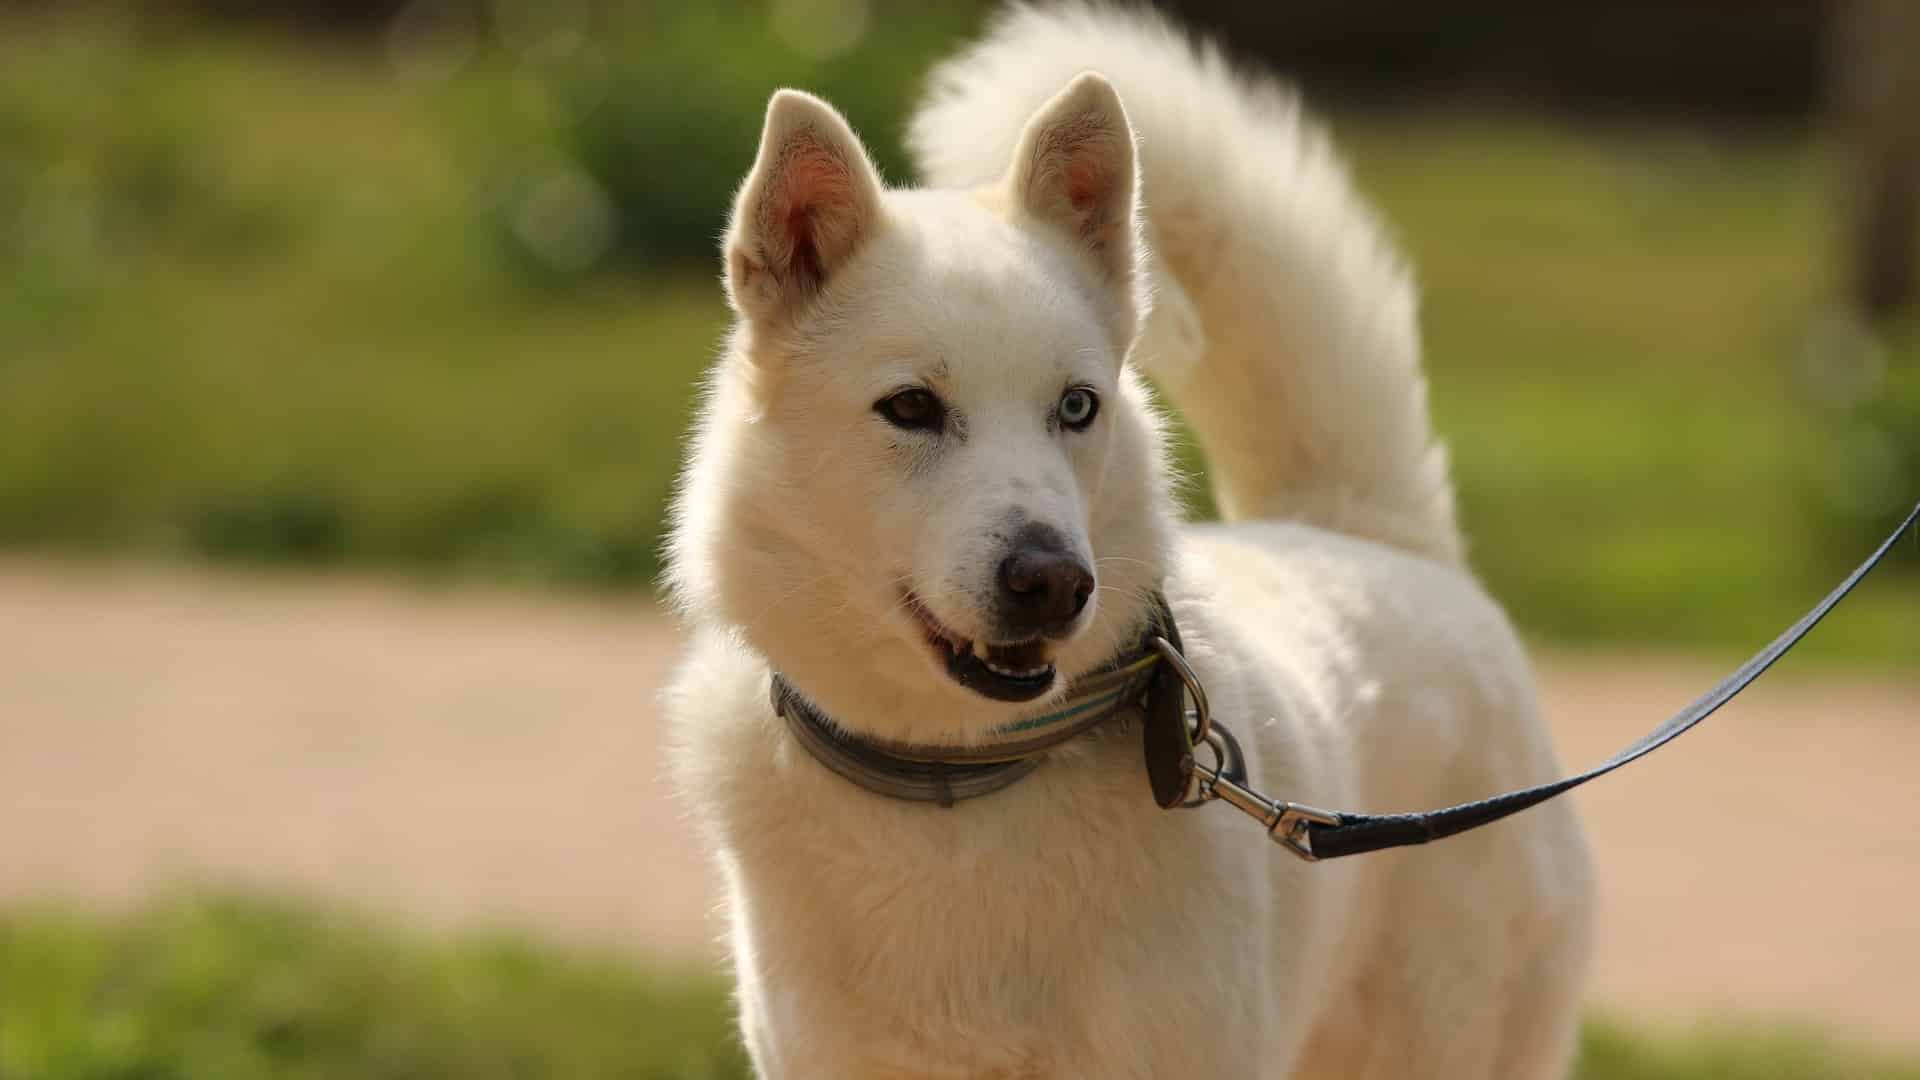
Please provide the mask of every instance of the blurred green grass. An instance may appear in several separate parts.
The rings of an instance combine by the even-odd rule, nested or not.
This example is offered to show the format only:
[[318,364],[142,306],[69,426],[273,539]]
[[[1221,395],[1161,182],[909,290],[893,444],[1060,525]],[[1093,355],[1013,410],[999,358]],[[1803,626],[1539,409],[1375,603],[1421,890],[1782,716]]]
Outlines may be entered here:
[[614,960],[552,950],[502,935],[428,941],[385,931],[344,916],[298,905],[227,899],[167,905],[118,922],[40,911],[0,916],[0,1075],[13,1080],[248,1080],[252,1078],[609,1078],[711,1080],[748,1075],[721,985],[706,975],[641,970]]
[[[456,1077],[629,1078],[636,1080],[718,1080],[748,1076],[722,984],[707,975],[656,970],[498,935],[423,937],[318,908],[250,897],[177,902],[118,919],[30,909],[0,914],[0,1075],[15,1080],[199,1080]],[[1577,1080],[1917,1080],[1920,1062],[1876,1056],[1802,1032],[1722,1027],[1698,1033],[1646,1036],[1620,1020],[1591,1021],[1584,1034]]]
[[[644,588],[657,572],[660,524],[695,384],[725,323],[710,249],[732,184],[750,160],[758,101],[779,81],[810,84],[840,99],[898,175],[898,127],[912,76],[974,18],[878,24],[849,60],[803,56],[761,32],[720,63],[721,15],[677,15],[650,48],[610,33],[600,52],[515,58],[483,47],[437,80],[397,75],[377,57],[220,35],[140,36],[108,23],[54,22],[0,35],[0,547],[398,568],[422,574]],[[1436,418],[1453,450],[1476,564],[1530,635],[1559,644],[1671,645],[1734,653],[1761,643],[1820,595],[1920,491],[1920,334],[1867,343],[1825,315],[1830,217],[1818,146],[1801,133],[1572,129],[1522,115],[1446,113],[1338,118],[1359,179],[1403,239],[1422,278]],[[1920,577],[1895,566],[1809,642],[1808,653],[1857,663],[1910,664],[1920,627]],[[712,89],[716,117],[693,125],[678,105]],[[580,232],[604,213],[619,226],[609,237]]]

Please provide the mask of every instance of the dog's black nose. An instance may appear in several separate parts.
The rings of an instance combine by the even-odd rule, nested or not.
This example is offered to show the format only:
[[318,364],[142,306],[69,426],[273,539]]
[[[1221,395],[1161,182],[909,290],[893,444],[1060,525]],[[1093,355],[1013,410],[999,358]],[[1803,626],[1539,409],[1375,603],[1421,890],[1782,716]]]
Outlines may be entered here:
[[1087,604],[1095,584],[1093,573],[1077,556],[1069,552],[1057,533],[1043,527],[1024,530],[1014,551],[1002,561],[998,569],[999,601],[1002,623],[1015,634],[1045,633],[1054,635],[1067,629]]

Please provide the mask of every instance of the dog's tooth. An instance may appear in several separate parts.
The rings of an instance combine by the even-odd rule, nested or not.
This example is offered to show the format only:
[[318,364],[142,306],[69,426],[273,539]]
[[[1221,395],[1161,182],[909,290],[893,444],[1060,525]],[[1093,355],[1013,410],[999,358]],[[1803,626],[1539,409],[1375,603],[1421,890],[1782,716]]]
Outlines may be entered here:
[[974,655],[983,662],[987,660],[989,656],[989,647],[983,640],[975,640],[972,645]]

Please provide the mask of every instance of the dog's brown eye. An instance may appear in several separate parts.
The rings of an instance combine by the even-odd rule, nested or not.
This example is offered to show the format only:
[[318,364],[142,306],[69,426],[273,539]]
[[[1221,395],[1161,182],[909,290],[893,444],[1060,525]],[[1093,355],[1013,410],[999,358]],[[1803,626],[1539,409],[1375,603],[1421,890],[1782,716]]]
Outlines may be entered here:
[[876,403],[875,408],[888,422],[902,429],[939,431],[943,425],[945,411],[942,401],[930,391],[918,387],[898,392]]

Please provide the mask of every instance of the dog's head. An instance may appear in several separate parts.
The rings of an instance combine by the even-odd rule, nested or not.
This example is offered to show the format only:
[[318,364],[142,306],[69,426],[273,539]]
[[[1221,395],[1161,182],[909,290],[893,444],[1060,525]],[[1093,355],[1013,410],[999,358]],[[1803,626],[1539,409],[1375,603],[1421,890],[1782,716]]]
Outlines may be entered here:
[[1000,182],[976,191],[888,191],[847,122],[822,100],[788,90],[773,96],[755,164],[739,192],[724,249],[727,292],[738,317],[730,354],[721,362],[680,498],[671,574],[685,604],[736,628],[834,715],[901,735],[949,735],[1006,719],[1016,705],[1057,695],[1067,680],[1129,644],[1160,571],[1164,545],[1158,427],[1144,390],[1123,364],[1142,317],[1134,142],[1121,102],[1104,78],[1083,74],[1033,116]]

